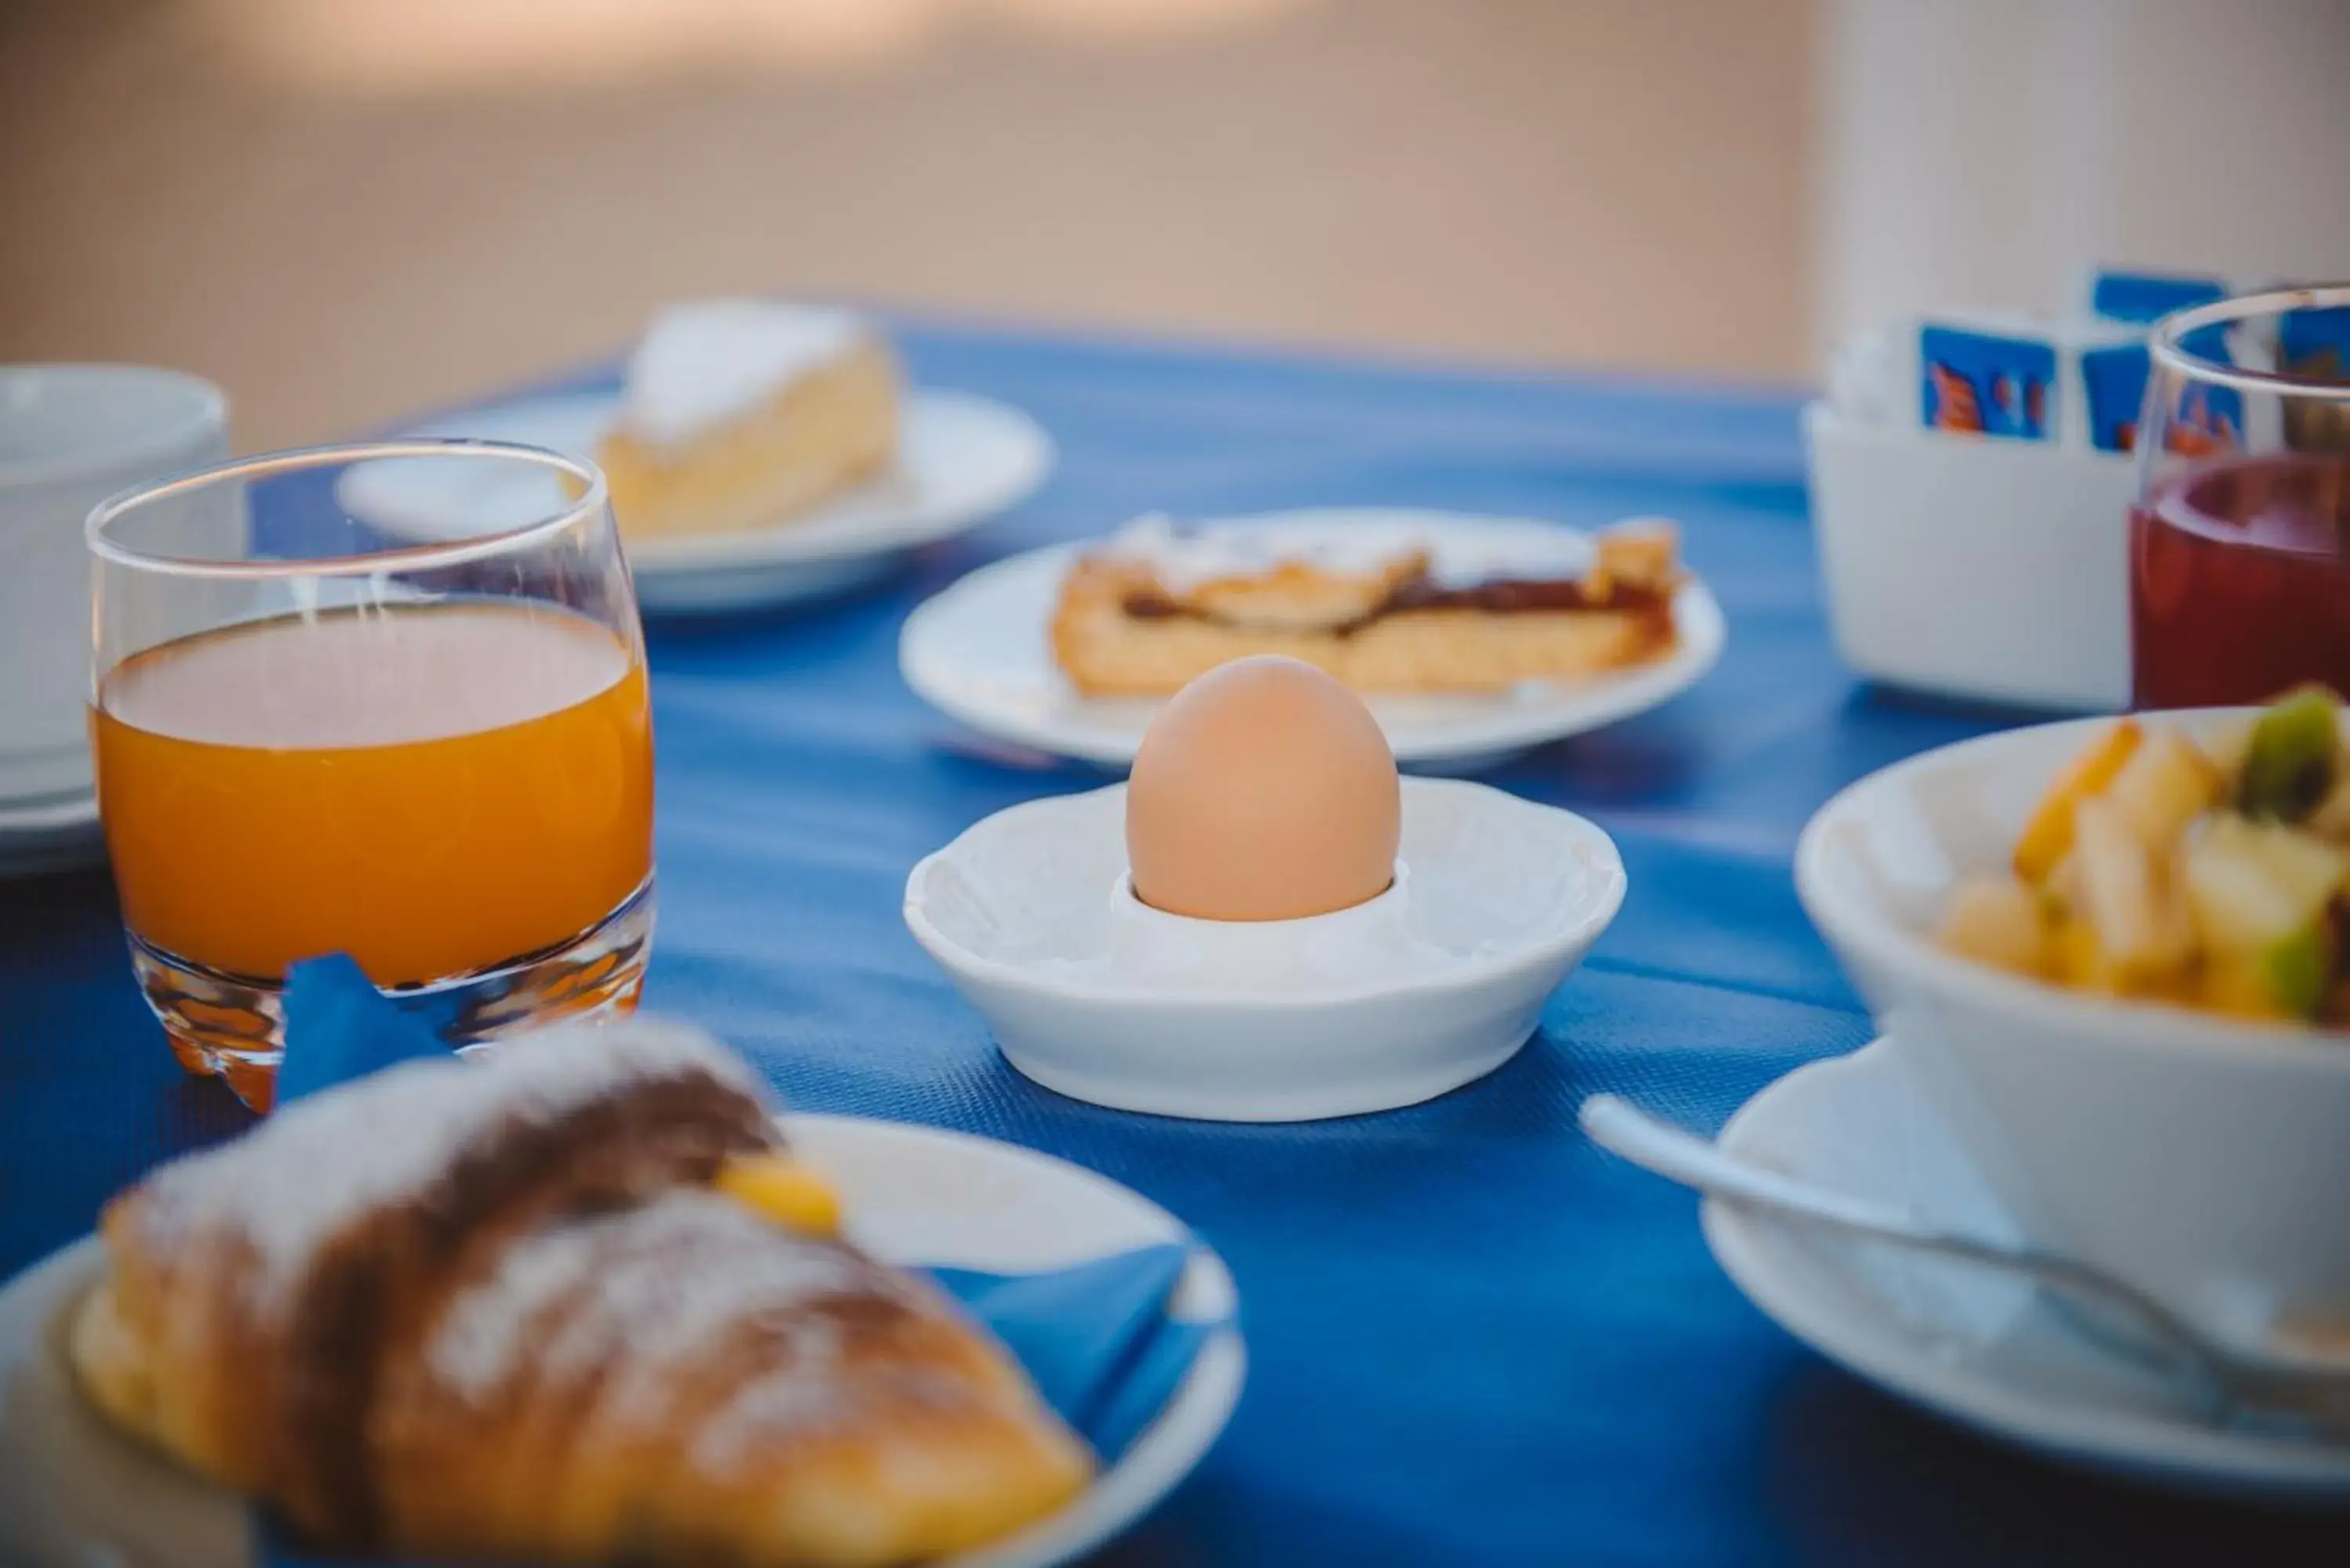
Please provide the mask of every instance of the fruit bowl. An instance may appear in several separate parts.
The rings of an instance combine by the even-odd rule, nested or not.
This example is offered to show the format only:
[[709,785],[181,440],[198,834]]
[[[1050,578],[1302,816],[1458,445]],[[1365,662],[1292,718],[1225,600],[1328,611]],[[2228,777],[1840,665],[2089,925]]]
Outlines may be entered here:
[[[2350,1181],[2350,1036],[2303,1023],[2242,1019],[2172,1001],[2100,994],[2018,974],[1942,948],[1934,936],[1962,878],[2007,866],[2053,783],[2111,728],[2097,719],[2012,731],[1923,754],[1865,778],[1833,798],[1804,829],[1795,861],[1800,897],[1888,1034],[1898,1040],[1988,1179],[2038,1243],[2085,1258],[2140,1285],[2210,1332],[2247,1343],[2266,1341],[2286,1321],[2350,1317],[2350,1228],[2338,1223],[2339,1197]],[[2246,709],[2142,715],[2216,747],[2253,715]]]

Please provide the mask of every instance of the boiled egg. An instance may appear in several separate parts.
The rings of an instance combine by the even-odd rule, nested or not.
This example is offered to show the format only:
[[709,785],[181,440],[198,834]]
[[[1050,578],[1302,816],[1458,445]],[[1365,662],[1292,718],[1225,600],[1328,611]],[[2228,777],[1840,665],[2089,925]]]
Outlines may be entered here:
[[1399,836],[1400,800],[1397,767],[1386,738],[1360,698],[1333,678],[1300,659],[1267,655],[1235,659],[1195,679],[1170,699],[1150,724],[1132,765],[1127,797],[1126,831],[1133,891],[1143,903],[1174,914],[1217,921],[1267,921],[1326,914],[1364,902],[1387,889],[1392,879]]

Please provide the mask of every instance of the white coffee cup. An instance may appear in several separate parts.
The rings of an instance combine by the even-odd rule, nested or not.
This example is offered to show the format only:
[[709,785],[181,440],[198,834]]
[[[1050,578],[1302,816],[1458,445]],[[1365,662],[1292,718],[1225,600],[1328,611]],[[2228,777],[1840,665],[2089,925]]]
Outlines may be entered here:
[[90,691],[90,566],[83,524],[95,504],[124,489],[226,457],[226,399],[213,383],[182,372],[134,366],[71,364],[0,366],[0,803],[87,792],[92,782],[86,715]]

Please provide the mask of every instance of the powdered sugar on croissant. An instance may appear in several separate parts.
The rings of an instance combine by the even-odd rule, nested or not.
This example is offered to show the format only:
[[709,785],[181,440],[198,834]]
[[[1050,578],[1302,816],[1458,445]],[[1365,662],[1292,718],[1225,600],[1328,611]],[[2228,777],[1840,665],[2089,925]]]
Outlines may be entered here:
[[589,1106],[642,1085],[698,1079],[739,1100],[745,1138],[766,1142],[764,1087],[741,1059],[691,1025],[639,1016],[615,1025],[571,1024],[517,1037],[477,1063],[420,1061],[394,1066],[366,1079],[364,1092],[329,1092],[303,1104],[299,1113],[271,1117],[245,1138],[164,1165],[141,1185],[138,1215],[145,1245],[162,1250],[185,1244],[208,1225],[231,1225],[261,1265],[245,1276],[259,1312],[277,1307],[325,1241],[384,1206],[422,1200],[432,1186],[447,1181],[466,1155],[523,1127],[556,1126]]
[[552,1030],[505,1044],[484,1063],[413,1062],[287,1106],[243,1140],[170,1165],[110,1204],[103,1223],[112,1270],[78,1314],[71,1349],[84,1386],[105,1412],[202,1473],[262,1499],[305,1533],[331,1547],[576,1562],[708,1560],[755,1564],[899,1562],[983,1540],[1056,1505],[1082,1484],[1090,1462],[1000,1351],[931,1288],[837,1241],[779,1227],[709,1186],[732,1160],[771,1154],[780,1144],[759,1079],[736,1056],[691,1028],[639,1019]]

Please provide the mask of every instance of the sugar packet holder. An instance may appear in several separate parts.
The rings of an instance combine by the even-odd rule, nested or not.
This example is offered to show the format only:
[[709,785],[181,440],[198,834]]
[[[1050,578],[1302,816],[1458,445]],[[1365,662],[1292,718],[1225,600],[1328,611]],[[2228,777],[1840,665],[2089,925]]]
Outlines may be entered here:
[[[2150,369],[2147,320],[2229,293],[2220,282],[2115,274],[2123,283],[2089,284],[2077,314],[2063,321],[1962,314],[1891,326],[1847,342],[1832,361],[1828,395],[1804,413],[1813,512],[1833,633],[1845,661],[1866,678],[1911,690],[2041,709],[2113,711],[2130,701],[2128,520],[2138,473],[2133,460]],[[1937,430],[1928,418],[1922,349],[1929,327],[2044,345],[2054,352],[2056,386],[2050,416],[2038,437]],[[2224,364],[2337,378],[2350,369],[2350,309],[2292,311],[2266,328],[2190,337],[2189,351]],[[2274,443],[2270,424],[2297,410],[2192,381],[2168,425],[2174,447],[2226,435],[2257,448]]]
[[2128,513],[2136,484],[2135,464],[2117,454],[2059,441],[1955,435],[1919,428],[1914,420],[1863,420],[1822,399],[1804,410],[1811,510],[1833,634],[1843,661],[1869,680],[1939,696],[2065,711],[2119,710],[2129,700]]
[[2116,406],[2127,405],[2126,431],[2106,414],[2108,443],[2133,438],[2145,372],[2142,328],[1951,312],[1887,327],[1846,344],[1833,363],[1828,397],[1804,410],[1812,510],[1832,631],[1843,661],[1869,680],[1946,697],[2062,711],[2114,710],[2128,701],[2127,514],[2136,472],[2114,444],[2091,444],[2095,417],[2085,390],[2085,357],[2110,348],[2133,352]]
[[1848,343],[1832,364],[1829,397],[1804,410],[1812,505],[1832,629],[1843,660],[1871,680],[1948,697],[2067,711],[2116,708],[2128,701],[2126,518],[2135,476],[2129,462],[2091,447],[2080,354],[2112,342],[2115,331],[2012,316],[1950,313],[1886,327]]

